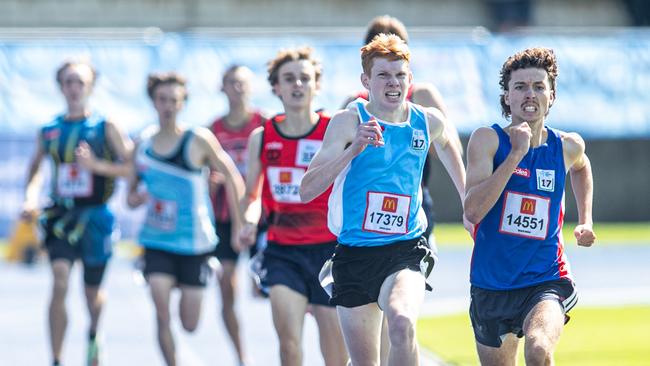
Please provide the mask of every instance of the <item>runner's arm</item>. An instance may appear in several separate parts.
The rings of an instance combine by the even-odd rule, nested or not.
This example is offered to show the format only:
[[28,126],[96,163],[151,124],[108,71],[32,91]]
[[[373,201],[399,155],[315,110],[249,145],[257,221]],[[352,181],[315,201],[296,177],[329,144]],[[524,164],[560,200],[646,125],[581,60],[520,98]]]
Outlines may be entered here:
[[198,127],[195,131],[205,153],[209,167],[223,174],[225,179],[225,185],[227,198],[229,209],[232,214],[233,225],[237,227],[241,227],[242,214],[239,203],[244,191],[244,182],[234,163],[230,157],[222,147],[214,135],[207,129]]
[[140,182],[140,178],[137,172],[135,164],[135,155],[137,150],[134,147],[131,152],[131,157],[126,160],[127,167],[128,171],[127,177],[127,203],[128,207],[133,208],[137,208],[148,200],[148,194],[143,190],[139,189]]
[[356,112],[350,109],[337,112],[332,118],[325,134],[321,147],[312,160],[306,173],[301,181],[300,190],[301,202],[310,202],[328,189],[342,170],[349,164],[351,160],[365,149],[367,145],[376,146],[382,146],[381,129],[376,121],[363,124],[359,124]]
[[248,161],[245,184],[245,192],[241,201],[241,205],[244,221],[241,234],[242,244],[251,245],[255,242],[256,228],[262,214],[261,199],[261,194],[263,178],[261,158],[262,139],[265,128],[259,127],[253,131],[249,137],[248,146]]
[[577,240],[578,245],[583,246],[590,246],[596,241],[596,236],[593,230],[592,208],[593,204],[593,178],[590,160],[585,153],[585,145],[583,139],[577,134],[571,133],[563,136],[563,143],[565,159],[565,163],[568,167],[571,180],[571,184],[576,201],[578,213],[578,224],[574,230],[574,234]]
[[493,159],[498,147],[498,137],[492,128],[483,127],[474,131],[470,138],[467,151],[467,176],[466,195],[464,203],[464,214],[471,223],[478,224],[494,205],[503,191],[514,170],[523,157],[511,151],[505,161],[493,172]]
[[80,165],[97,175],[113,177],[122,176],[126,177],[130,174],[127,159],[130,158],[133,145],[131,141],[114,123],[107,120],[105,126],[106,139],[112,151],[116,153],[120,161],[114,162],[96,156],[88,143],[82,140],[75,150],[75,159]]
[[459,145],[449,138],[447,124],[449,123],[440,110],[431,108],[427,108],[427,120],[429,124],[431,137],[436,152],[451,178],[458,193],[462,205],[465,195],[465,188],[466,182],[465,169],[459,149]]

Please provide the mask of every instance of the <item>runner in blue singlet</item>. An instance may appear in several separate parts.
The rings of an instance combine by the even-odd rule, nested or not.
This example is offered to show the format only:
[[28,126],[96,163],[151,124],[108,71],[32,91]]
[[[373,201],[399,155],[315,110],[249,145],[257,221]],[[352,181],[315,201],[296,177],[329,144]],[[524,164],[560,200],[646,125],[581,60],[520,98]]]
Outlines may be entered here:
[[[448,122],[439,110],[420,107],[404,100],[413,78],[409,66],[410,52],[405,42],[397,36],[381,34],[361,49],[363,72],[361,78],[370,95],[370,102],[360,101],[334,116],[325,135],[322,147],[313,159],[301,183],[300,194],[303,202],[309,201],[334,184],[329,203],[328,227],[338,238],[338,244],[331,261],[332,286],[330,303],[336,305],[347,348],[354,365],[378,364],[379,360],[379,341],[383,311],[387,317],[391,346],[387,361],[391,365],[419,365],[419,354],[415,333],[415,324],[424,295],[426,278],[432,269],[435,260],[422,235],[426,226],[426,220],[421,206],[422,196],[420,180],[429,146],[432,141],[461,198],[465,191],[464,167],[458,147],[450,142],[445,126]],[[328,288],[325,274],[322,284]]]
[[43,159],[48,158],[52,163],[50,205],[42,210],[41,220],[45,234],[44,243],[49,255],[54,280],[49,306],[49,333],[53,364],[58,365],[62,359],[63,342],[67,325],[65,302],[71,268],[76,259],[80,259],[83,265],[85,293],[90,319],[88,335],[87,365],[98,365],[101,357],[97,335],[98,324],[104,302],[104,296],[100,288],[106,267],[112,252],[112,235],[114,227],[114,217],[106,203],[113,193],[115,177],[126,175],[129,167],[123,161],[131,155],[132,143],[116,124],[97,113],[91,111],[87,104],[95,83],[96,71],[87,61],[75,60],[66,62],[57,70],[56,78],[67,104],[67,113],[58,116],[38,132],[36,150],[29,168],[23,217],[36,215],[39,195],[38,173]]
[[223,174],[234,225],[239,227],[241,216],[238,203],[243,192],[243,181],[231,159],[221,147],[212,133],[206,128],[183,128],[177,124],[177,115],[183,108],[187,95],[184,78],[175,73],[150,74],[148,81],[148,93],[158,114],[159,126],[145,133],[137,148],[129,186],[128,203],[131,208],[147,204],[147,214],[138,240],[145,248],[145,271],[156,310],[158,339],[162,354],[167,365],[177,365],[174,342],[170,327],[170,294],[173,288],[178,287],[181,293],[178,312],[184,329],[191,332],[196,329],[200,316],[203,291],[210,273],[206,261],[209,255],[213,252],[218,241],[213,224],[212,208],[208,191],[209,170],[213,169]]
[[525,356],[527,364],[552,364],[554,349],[567,318],[566,313],[576,304],[577,298],[569,264],[565,255],[561,229],[564,218],[564,192],[566,172],[570,174],[578,208],[579,224],[574,231],[579,246],[591,246],[595,239],[592,224],[592,210],[593,182],[590,163],[585,153],[585,143],[579,135],[545,127],[545,118],[555,99],[557,64],[553,51],[545,48],[530,48],[510,56],[502,67],[500,83],[502,89],[501,102],[503,116],[512,120],[506,128],[495,125],[479,128],[473,133],[468,146],[467,193],[464,205],[465,216],[476,225],[474,236],[475,243],[470,273],[471,289],[470,313],[480,360],[482,365],[515,365],[519,337],[525,337]]

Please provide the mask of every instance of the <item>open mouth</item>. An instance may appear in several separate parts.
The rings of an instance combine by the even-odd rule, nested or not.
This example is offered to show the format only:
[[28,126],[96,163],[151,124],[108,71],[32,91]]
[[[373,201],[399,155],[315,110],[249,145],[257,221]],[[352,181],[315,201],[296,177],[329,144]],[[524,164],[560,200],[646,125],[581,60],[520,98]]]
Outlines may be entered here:
[[537,112],[538,108],[536,105],[532,105],[528,104],[523,106],[523,111],[526,112],[532,113]]
[[399,100],[401,96],[401,92],[397,91],[391,91],[385,93],[386,98],[390,100]]

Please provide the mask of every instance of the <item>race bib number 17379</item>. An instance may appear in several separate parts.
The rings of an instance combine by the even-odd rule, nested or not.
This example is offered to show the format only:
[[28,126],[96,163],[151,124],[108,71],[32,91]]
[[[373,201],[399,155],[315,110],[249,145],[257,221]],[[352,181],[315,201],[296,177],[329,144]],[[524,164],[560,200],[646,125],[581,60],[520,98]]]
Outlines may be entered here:
[[411,197],[409,196],[380,192],[367,192],[367,204],[363,226],[363,230],[379,233],[388,234],[406,234],[408,229],[408,218],[410,207]]

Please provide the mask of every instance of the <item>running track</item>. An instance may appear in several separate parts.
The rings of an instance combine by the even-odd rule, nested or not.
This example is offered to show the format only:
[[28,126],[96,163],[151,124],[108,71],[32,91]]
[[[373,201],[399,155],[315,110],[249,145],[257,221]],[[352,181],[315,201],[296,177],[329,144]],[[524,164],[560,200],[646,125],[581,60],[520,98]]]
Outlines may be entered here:
[[[46,333],[46,307],[50,283],[49,268],[43,264],[32,267],[0,262],[0,365],[48,365],[50,361]],[[116,258],[112,263],[106,278],[106,287],[109,297],[102,322],[104,342],[108,365],[162,365],[155,336],[155,317],[147,288],[134,282],[132,262],[124,258]],[[580,248],[570,245],[567,251],[580,291],[579,306],[635,304],[650,304],[650,266],[646,263],[650,257],[650,246],[619,246]],[[219,317],[217,289],[213,280],[207,289],[200,327],[193,335],[181,330],[177,321],[173,322],[181,366],[218,365],[236,365],[234,355]],[[427,293],[422,313],[428,315],[466,311],[468,304],[468,268],[470,257],[470,248],[442,248],[439,254],[441,260],[434,271],[434,293]],[[243,286],[239,294],[238,310],[243,319],[243,332],[249,353],[257,366],[278,365],[277,344],[270,314],[270,306],[266,301],[252,298],[248,281],[242,281]],[[68,300],[69,325],[64,350],[64,365],[83,365],[85,350],[86,309],[82,298],[80,273],[76,267],[71,279]],[[307,315],[304,333],[304,366],[323,366],[319,353],[316,327],[312,317]],[[242,265],[240,271],[243,276],[245,269]],[[429,360],[422,365],[432,364]]]

